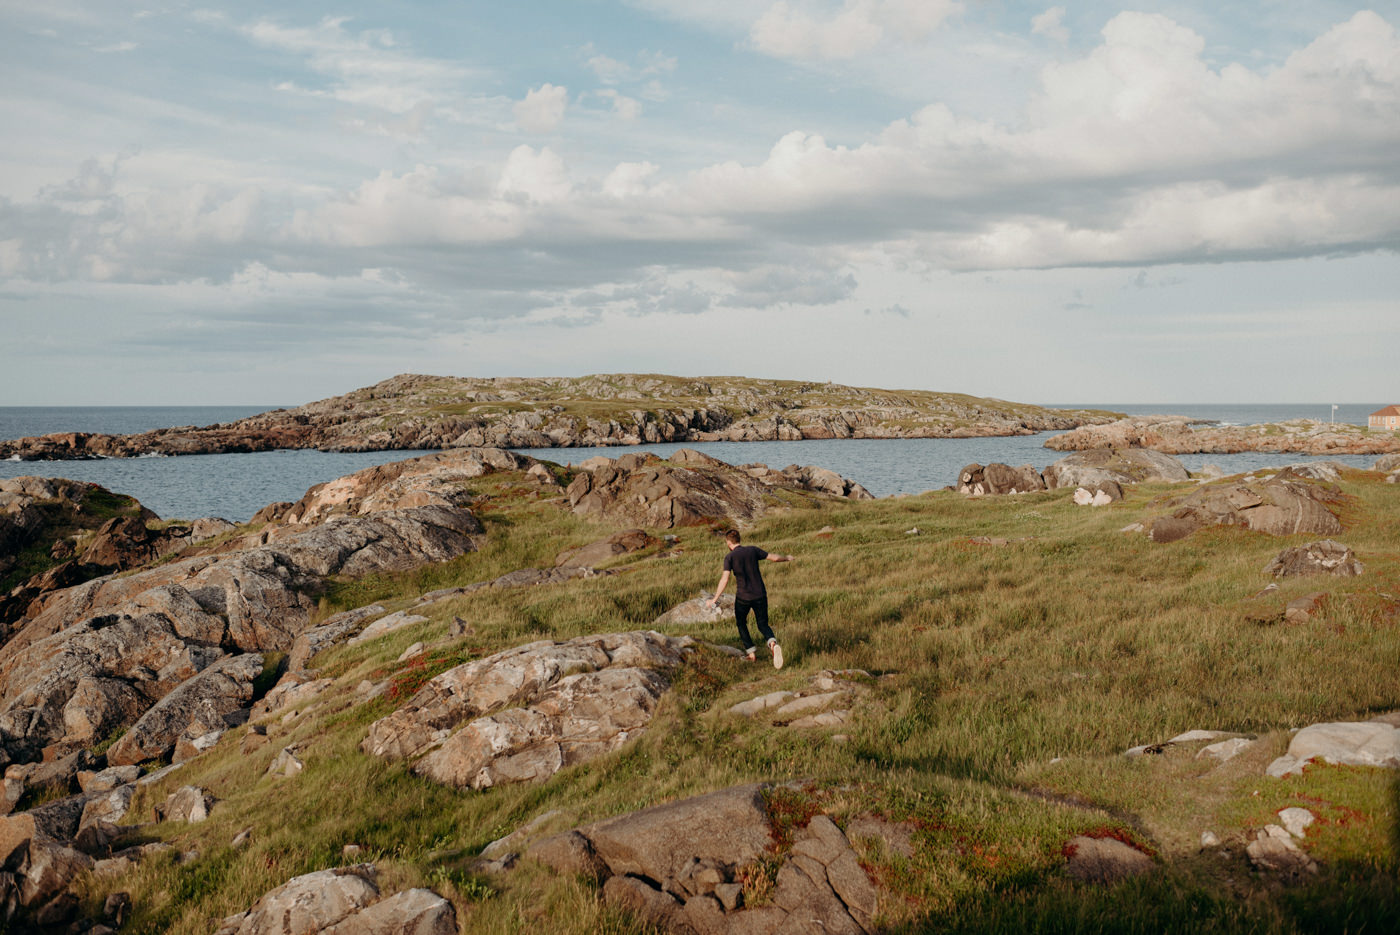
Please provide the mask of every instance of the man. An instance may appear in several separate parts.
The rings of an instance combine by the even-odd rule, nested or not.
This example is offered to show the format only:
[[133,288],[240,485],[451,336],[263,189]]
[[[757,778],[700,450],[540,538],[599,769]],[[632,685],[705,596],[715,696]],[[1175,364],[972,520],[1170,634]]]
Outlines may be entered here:
[[784,663],[782,649],[769,626],[766,590],[759,563],[763,560],[778,562],[791,562],[795,556],[771,554],[756,546],[742,546],[740,532],[731,529],[726,535],[727,554],[724,559],[722,573],[714,595],[707,604],[713,608],[726,587],[732,573],[736,579],[735,619],[746,657],[750,661],[756,661],[756,652],[747,623],[748,613],[752,610],[759,630],[772,654],[774,667],[780,669]]

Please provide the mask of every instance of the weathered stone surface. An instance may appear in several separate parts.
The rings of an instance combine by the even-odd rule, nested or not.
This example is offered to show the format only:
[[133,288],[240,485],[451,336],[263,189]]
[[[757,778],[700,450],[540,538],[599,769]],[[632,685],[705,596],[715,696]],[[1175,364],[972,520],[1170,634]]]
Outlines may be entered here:
[[1062,458],[1046,468],[1043,473],[1046,486],[1052,489],[1083,486],[1089,488],[1111,482],[1121,485],[1151,482],[1179,482],[1189,479],[1188,472],[1178,459],[1162,452],[1143,448],[1111,447],[1103,449],[1080,451]]
[[571,507],[578,515],[593,516],[650,528],[669,528],[701,524],[716,519],[731,523],[752,520],[769,506],[766,486],[738,470],[708,466],[686,467],[668,464],[653,456],[624,455],[611,465],[578,473],[567,489]]
[[351,914],[335,924],[322,930],[325,935],[457,935],[458,931],[455,909],[449,901],[428,889],[419,888],[399,892]]
[[1282,551],[1264,568],[1265,573],[1277,577],[1308,575],[1329,575],[1346,577],[1360,575],[1365,568],[1349,547],[1330,539],[1311,543]]
[[204,726],[194,733],[201,734],[228,726],[227,718],[248,705],[253,696],[253,682],[263,669],[263,657],[255,652],[223,659],[178,686],[143,715],[108,751],[108,762],[118,766],[139,763],[164,756],[172,752],[180,736],[197,723]]
[[1141,874],[1152,869],[1153,863],[1150,857],[1130,845],[1111,838],[1093,838],[1078,835],[1070,841],[1066,848],[1068,856],[1066,869],[1069,875],[1084,882],[1106,883]]
[[428,621],[427,617],[410,613],[405,610],[388,615],[373,622],[358,634],[348,640],[351,645],[375,639],[397,630]]
[[[317,590],[326,576],[401,570],[471,551],[483,528],[469,509],[461,479],[524,461],[508,452],[454,452],[380,468],[313,489],[280,520],[218,544],[214,550],[122,576],[95,579],[35,600],[22,629],[0,649],[0,736],[9,759],[35,759],[44,748],[89,746],[136,722],[154,704],[232,649],[248,652],[295,649],[299,669],[321,648],[343,637],[344,617],[294,647],[313,611]],[[221,725],[208,723],[204,732],[187,737],[191,744]],[[135,739],[123,739],[117,756],[128,755]]]
[[374,604],[333,615],[321,624],[305,631],[296,637],[288,654],[287,671],[297,671],[305,669],[320,652],[348,639],[360,630],[366,619],[384,613],[385,609],[382,605]]
[[1045,447],[1057,450],[1078,450],[1112,448],[1148,448],[1173,454],[1196,453],[1235,453],[1248,451],[1285,452],[1313,455],[1376,454],[1400,451],[1400,437],[1393,433],[1367,432],[1364,427],[1316,420],[1301,419],[1266,425],[1231,426],[1214,424],[1202,425],[1186,417],[1140,416],[1103,424],[1088,425],[1045,441]]
[[1290,472],[1284,471],[1264,481],[1246,482],[1228,481],[1204,486],[1185,496],[1169,502],[1170,514],[1153,520],[1150,525],[1149,537],[1158,542],[1168,542],[1188,535],[1196,529],[1213,525],[1235,525],[1271,535],[1290,535],[1300,533],[1332,534],[1341,530],[1341,524],[1330,507],[1340,504],[1340,491],[1333,486],[1309,482]]
[[474,720],[414,766],[414,772],[446,785],[483,789],[503,783],[545,780],[564,767],[591,760],[615,750],[646,729],[662,694],[671,686],[668,677],[653,669],[626,667],[568,676],[537,697],[528,707],[514,708]]
[[594,635],[562,642],[540,641],[469,662],[443,673],[428,682],[406,705],[372,725],[361,749],[372,755],[415,758],[448,739],[452,732],[476,718],[510,705],[530,704],[567,676],[610,668],[636,667],[663,670],[676,666],[694,643],[687,637],[669,637],[654,631]]
[[1314,759],[1334,764],[1382,767],[1400,770],[1400,728],[1378,721],[1313,724],[1299,731],[1291,740],[1286,754],[1274,760],[1266,770],[1268,775],[1279,777],[1301,772],[1305,765]]
[[615,534],[603,540],[562,552],[556,559],[556,566],[593,567],[620,556],[636,552],[657,545],[657,540],[640,529],[630,529]]
[[158,811],[162,820],[195,823],[207,820],[216,800],[207,790],[191,785],[181,787],[169,795]]
[[295,878],[265,894],[229,931],[238,935],[297,935],[325,930],[377,901],[380,892],[374,881],[374,869],[370,864],[318,871]]
[[966,466],[959,472],[957,487],[959,492],[969,496],[997,495],[1032,492],[1046,489],[1047,485],[1041,474],[1028,464],[1014,467],[1001,463],[994,463],[984,466],[975,463]]
[[1400,469],[1400,453],[1395,453],[1382,456],[1376,460],[1372,466],[1371,470],[1389,473]]
[[84,806],[79,823],[79,829],[102,822],[118,823],[124,818],[129,809],[135,793],[135,785],[125,784],[101,793],[94,793]]
[[675,606],[654,621],[654,627],[683,627],[703,623],[711,623],[733,618],[733,611],[735,599],[733,594],[722,594],[714,607],[708,606],[708,601],[711,596],[710,592],[702,592],[699,596]]

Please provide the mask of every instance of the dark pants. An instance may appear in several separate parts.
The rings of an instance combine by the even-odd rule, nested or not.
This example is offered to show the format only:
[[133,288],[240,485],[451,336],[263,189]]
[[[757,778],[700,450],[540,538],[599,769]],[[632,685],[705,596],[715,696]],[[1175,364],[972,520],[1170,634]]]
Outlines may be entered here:
[[768,603],[766,597],[750,601],[735,599],[735,618],[740,638],[745,651],[754,648],[747,623],[748,611],[752,610],[759,631],[765,641],[775,639],[774,635],[768,624]]

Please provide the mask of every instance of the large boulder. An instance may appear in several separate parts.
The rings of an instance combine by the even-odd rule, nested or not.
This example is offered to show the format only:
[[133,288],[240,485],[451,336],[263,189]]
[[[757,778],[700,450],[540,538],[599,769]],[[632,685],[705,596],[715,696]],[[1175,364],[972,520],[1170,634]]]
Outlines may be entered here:
[[415,765],[418,772],[449,784],[482,788],[504,780],[544,778],[562,766],[609,751],[646,727],[659,696],[670,685],[665,673],[677,666],[693,646],[693,640],[646,631],[582,637],[563,642],[541,641],[458,666],[431,679],[407,704],[371,725],[361,749],[374,756],[417,759],[437,747],[443,748]]
[[959,492],[969,496],[994,495],[1024,493],[1046,489],[1046,481],[1029,463],[1016,468],[1002,463],[993,463],[985,466],[974,463],[964,467],[959,473],[957,487]]
[[774,835],[762,785],[746,785],[660,805],[546,838],[529,848],[529,855],[562,873],[583,874],[602,880],[604,900],[666,930],[704,932],[827,932],[857,935],[873,931],[880,896],[843,832],[827,815],[817,815],[793,833],[791,847],[777,856],[779,865],[769,900],[762,906],[745,907],[741,879],[759,861],[773,857]]
[[1227,481],[1206,485],[1185,496],[1169,501],[1170,515],[1153,520],[1149,528],[1149,537],[1158,542],[1173,541],[1207,525],[1233,525],[1276,536],[1309,533],[1331,535],[1341,531],[1341,522],[1331,509],[1341,504],[1341,493],[1335,486],[1308,481],[1286,470],[1264,481]]
[[1388,454],[1377,459],[1372,466],[1372,470],[1389,473],[1400,469],[1400,454]]
[[292,879],[265,894],[246,912],[224,919],[217,935],[300,935],[309,931],[329,935],[455,935],[458,931],[455,910],[450,902],[427,889],[411,889],[381,898],[374,865],[365,864],[312,872]]
[[1130,448],[1117,447],[1074,452],[1048,466],[1043,473],[1046,486],[1051,489],[1082,486],[1091,488],[1108,480],[1122,485],[1155,482],[1181,482],[1189,479],[1189,473],[1178,459],[1168,454],[1144,448]]
[[1292,737],[1285,755],[1274,760],[1266,770],[1268,775],[1278,777],[1299,773],[1310,761],[1319,760],[1333,764],[1400,769],[1400,728],[1380,721],[1313,724],[1302,729]]
[[652,455],[628,454],[605,466],[578,473],[567,489],[570,505],[576,514],[601,518],[651,528],[668,528],[702,524],[715,520],[733,523],[754,519],[768,508],[768,494],[766,486],[740,471],[705,465],[681,466],[666,463]]

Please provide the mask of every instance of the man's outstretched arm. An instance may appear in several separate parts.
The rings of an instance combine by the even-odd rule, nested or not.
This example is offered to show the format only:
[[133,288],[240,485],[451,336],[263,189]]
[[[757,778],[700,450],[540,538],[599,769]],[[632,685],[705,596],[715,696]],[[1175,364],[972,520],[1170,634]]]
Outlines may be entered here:
[[714,606],[725,589],[730,577],[730,571],[726,569],[722,573],[715,591],[713,597],[708,600],[708,605],[712,607]]
[[767,561],[780,562],[789,562],[795,560],[795,556],[791,554],[782,555],[771,553],[767,555]]

